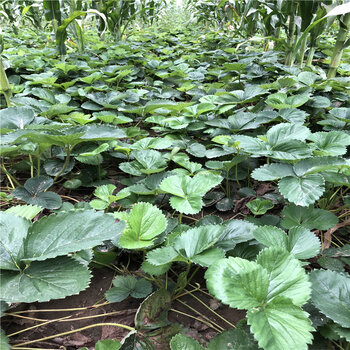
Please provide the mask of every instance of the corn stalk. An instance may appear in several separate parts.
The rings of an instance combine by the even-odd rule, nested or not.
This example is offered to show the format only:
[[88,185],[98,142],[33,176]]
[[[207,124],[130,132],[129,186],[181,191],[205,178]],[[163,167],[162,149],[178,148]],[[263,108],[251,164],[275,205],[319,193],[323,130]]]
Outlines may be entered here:
[[62,58],[66,53],[66,50],[65,41],[67,38],[67,29],[68,25],[72,23],[74,21],[79,17],[84,16],[89,13],[97,14],[98,15],[104,20],[106,26],[107,21],[106,18],[103,13],[101,13],[93,9],[90,9],[86,11],[75,11],[67,18],[63,21],[61,25],[57,28],[56,33],[56,44],[59,50],[59,52]]
[[350,45],[350,39],[347,39],[347,35],[349,31],[350,27],[350,13],[348,13],[344,15],[339,19],[340,26],[333,52],[330,65],[327,76],[327,78],[334,78],[336,75],[337,69],[341,61],[341,59],[344,48]]
[[323,17],[317,20],[315,20],[307,27],[303,33],[296,42],[293,49],[294,52],[297,52],[306,36],[308,35],[310,31],[320,24],[322,22],[330,18],[332,21],[332,17],[337,16],[342,16],[343,20],[340,21],[340,27],[337,38],[337,42],[334,49],[331,62],[331,68],[333,69],[328,72],[328,78],[334,77],[336,73],[336,70],[339,65],[344,48],[350,45],[350,39],[346,40],[347,33],[350,27],[350,20],[349,16],[350,12],[350,2],[337,6],[330,11]]
[[[312,64],[313,59],[317,46],[317,40],[318,38],[322,33],[327,28],[332,24],[335,18],[335,17],[330,18],[329,16],[326,21],[322,21],[316,26],[312,29],[310,31],[310,43],[308,55],[306,63],[306,66],[310,67]],[[320,6],[321,7],[318,7],[314,21],[317,21],[325,16],[327,13],[326,9],[324,7]]]
[[0,89],[4,95],[8,107],[12,106],[11,101],[12,93],[11,88],[8,81],[6,74],[1,56],[0,57]]
[[55,36],[57,32],[57,27],[61,25],[61,14],[60,1],[58,0],[44,0],[43,3],[45,19],[49,21],[52,21],[52,25],[54,30]]
[[288,38],[287,43],[288,51],[285,60],[285,64],[288,65],[292,66],[294,62],[294,52],[292,48],[294,42],[296,37],[296,25],[295,21],[296,17],[297,4],[296,0],[291,0],[289,14],[290,12],[289,18],[289,22],[287,36]]
[[3,50],[3,39],[1,29],[0,27],[0,90],[4,95],[8,107],[12,106],[11,101],[12,93],[11,88],[8,81],[4,66],[2,59],[1,54]]

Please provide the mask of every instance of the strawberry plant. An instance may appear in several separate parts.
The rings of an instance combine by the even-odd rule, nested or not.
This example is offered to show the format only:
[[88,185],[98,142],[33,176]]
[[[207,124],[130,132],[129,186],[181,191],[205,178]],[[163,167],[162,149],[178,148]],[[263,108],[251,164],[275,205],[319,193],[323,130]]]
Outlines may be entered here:
[[50,347],[153,350],[160,349],[348,349],[350,327],[348,323],[349,241],[350,136],[348,6],[344,1],[290,1],[268,2],[234,0],[166,2],[162,1],[50,1],[0,0],[1,37],[0,42],[0,154],[1,160],[0,227],[0,271],[1,348]]
[[208,289],[219,299],[233,307],[248,309],[247,319],[255,338],[261,347],[268,349],[290,348],[296,346],[301,349],[307,349],[307,344],[311,343],[313,328],[307,314],[301,307],[309,299],[311,291],[307,276],[297,260],[289,255],[283,248],[271,247],[261,251],[254,263],[240,258],[231,258],[217,261],[211,265],[206,274]]

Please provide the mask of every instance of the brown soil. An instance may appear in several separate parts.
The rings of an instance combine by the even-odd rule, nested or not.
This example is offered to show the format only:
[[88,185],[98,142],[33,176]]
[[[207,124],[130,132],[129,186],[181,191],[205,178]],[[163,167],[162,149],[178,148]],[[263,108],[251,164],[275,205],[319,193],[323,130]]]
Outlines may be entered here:
[[[94,349],[94,344],[101,339],[122,339],[129,331],[122,328],[106,325],[97,326],[67,334],[61,333],[70,332],[85,327],[103,323],[117,323],[133,327],[134,319],[140,300],[129,298],[120,303],[104,304],[104,292],[110,288],[114,273],[111,269],[94,269],[94,276],[88,289],[78,295],[43,303],[21,304],[7,312],[27,311],[16,316],[6,316],[1,319],[3,328],[10,337],[11,344],[40,349],[62,349],[71,350],[86,347],[90,350]],[[168,343],[172,335],[179,331],[180,327],[185,329],[187,334],[204,344],[217,334],[215,327],[228,330],[231,326],[214,314],[199,302],[190,294],[185,294],[172,303],[172,309],[169,313],[169,320],[174,325],[166,328],[159,334],[153,334],[150,338],[153,344],[160,350],[170,349]],[[192,293],[206,305],[216,310],[215,312],[232,324],[236,324],[239,320],[245,317],[245,313],[222,305],[204,292],[206,291],[202,285],[201,290]],[[203,283],[204,279],[202,274],[198,274],[197,280]],[[37,339],[51,337],[38,342]],[[72,310],[58,311],[62,309],[76,309]],[[35,327],[45,322],[41,327]],[[187,315],[192,315],[195,319]],[[57,320],[65,317],[66,319]]]

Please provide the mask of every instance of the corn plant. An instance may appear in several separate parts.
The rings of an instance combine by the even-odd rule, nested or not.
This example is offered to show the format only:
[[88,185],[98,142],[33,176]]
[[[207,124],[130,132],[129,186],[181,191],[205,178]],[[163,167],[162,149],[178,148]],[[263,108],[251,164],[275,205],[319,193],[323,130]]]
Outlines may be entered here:
[[[350,3],[344,3],[346,4],[339,5],[335,7],[331,10],[324,16],[319,19],[315,20],[307,27],[303,33],[296,42],[293,49],[294,55],[296,55],[297,50],[302,47],[305,40],[310,31],[313,30],[314,35],[313,38],[315,38],[320,32],[324,25],[325,21],[331,22],[333,17],[338,16],[340,25],[335,46],[333,52],[330,66],[329,71],[327,77],[330,78],[334,77],[336,75],[336,71],[340,63],[343,51],[350,43],[347,39],[347,34],[349,30],[350,26]],[[313,52],[311,52],[311,56],[308,60],[308,65],[312,59]]]
[[3,38],[2,33],[0,27],[0,90],[4,95],[7,105],[9,108],[11,106],[11,102],[10,100],[12,96],[12,93],[11,88],[9,84],[2,59],[1,54],[3,50]]
[[327,76],[329,78],[335,77],[337,69],[340,63],[342,55],[344,48],[350,45],[350,40],[346,38],[350,29],[350,12],[341,16],[339,20],[339,24],[340,26],[333,52],[329,69]]
[[[139,10],[137,4],[135,0],[131,0],[127,1],[123,0],[114,0],[104,1],[101,0],[93,2],[93,7],[105,16],[107,20],[107,26],[109,31],[112,35],[116,41],[120,41],[122,37],[129,25],[136,19],[140,12],[145,11],[145,7]],[[102,23],[101,22],[99,27],[100,31],[102,27]],[[143,1],[141,5],[145,5],[145,1]]]

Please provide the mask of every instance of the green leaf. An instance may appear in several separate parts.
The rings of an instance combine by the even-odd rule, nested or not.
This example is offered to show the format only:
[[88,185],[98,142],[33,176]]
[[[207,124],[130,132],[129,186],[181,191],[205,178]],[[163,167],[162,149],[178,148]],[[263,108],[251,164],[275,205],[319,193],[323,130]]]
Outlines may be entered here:
[[330,257],[326,256],[321,256],[321,257],[317,259],[317,263],[323,268],[328,270],[339,271],[345,271],[344,266],[345,265],[342,261],[335,258]]
[[302,141],[296,140],[287,140],[282,142],[275,145],[266,145],[272,149],[263,153],[263,155],[270,156],[271,158],[283,160],[295,160],[307,158],[312,156],[312,151],[306,143]]
[[94,195],[109,204],[116,200],[115,198],[118,198],[115,196],[113,196],[113,192],[114,192],[116,188],[117,187],[111,184],[107,184],[109,185],[104,185],[97,187],[95,191],[94,190]]
[[282,230],[276,227],[270,226],[259,226],[254,232],[254,237],[261,243],[268,247],[280,247],[284,248],[292,254],[299,259],[307,259],[315,256],[319,253],[320,249],[320,242],[314,233],[305,228],[301,227],[292,227],[290,230],[288,235]]
[[77,18],[86,14],[86,12],[84,11],[74,11],[71,15],[63,20],[62,25],[60,22],[62,21],[59,21],[59,26],[56,30],[56,44],[59,50],[60,55],[62,55],[62,56],[66,54],[65,40],[67,39],[67,28],[69,24]]
[[70,112],[75,110],[76,108],[77,107],[69,106],[64,103],[57,103],[59,104],[55,104],[49,107],[49,109],[43,112],[41,112],[42,115],[48,118],[52,118],[56,116],[68,114]]
[[156,266],[160,266],[171,262],[178,257],[178,253],[173,247],[169,246],[164,246],[166,247],[163,247],[151,250],[147,255],[147,261],[151,264]]
[[115,286],[106,292],[106,299],[110,302],[114,303],[115,302],[120,302],[127,298],[129,295],[135,298],[144,298],[152,292],[152,284],[148,281],[142,278],[138,279],[132,276],[116,276],[113,281],[113,285]]
[[162,265],[153,265],[149,262],[148,261],[144,261],[141,266],[141,269],[146,273],[153,276],[159,276],[165,273],[170,269],[171,265],[171,263],[167,263]]
[[313,270],[310,274],[310,279],[312,283],[312,303],[325,315],[343,327],[350,328],[350,307],[349,303],[350,297],[350,277],[346,274],[328,270]]
[[169,193],[182,198],[186,196],[185,190],[188,186],[188,185],[191,180],[192,179],[188,176],[183,176],[176,175],[165,178],[160,185],[160,189],[165,192]]
[[31,94],[37,97],[50,103],[51,104],[55,104],[56,102],[55,96],[53,92],[51,90],[43,88],[34,88],[31,90]]
[[162,138],[150,137],[146,137],[130,145],[130,148],[135,150],[156,149],[167,149],[172,147],[173,142],[170,140]]
[[109,125],[105,125],[93,124],[91,125],[87,125],[74,128],[72,128],[73,132],[75,130],[79,132],[79,131],[83,131],[84,133],[82,137],[80,138],[83,140],[94,140],[98,141],[109,140],[113,140],[126,137],[126,135],[124,131],[115,126]]
[[264,245],[268,247],[277,246],[284,248],[286,248],[288,243],[288,238],[285,232],[282,230],[276,227],[272,226],[261,226],[257,228],[256,228],[253,233],[254,234],[254,238]]
[[14,206],[6,210],[5,213],[10,213],[24,218],[28,220],[32,220],[36,215],[40,213],[43,209],[42,207],[30,205],[16,205],[18,206]]
[[100,244],[105,240],[113,239],[119,235],[125,226],[123,222],[116,223],[113,216],[101,212],[97,212],[90,210],[85,211],[65,212],[51,215],[43,218],[33,224],[25,241],[25,261],[42,260],[55,257],[73,252],[91,248]]
[[194,263],[201,266],[209,267],[212,263],[225,257],[225,252],[221,249],[217,247],[213,248],[210,248],[206,250],[201,253],[196,255],[191,259],[193,263]]
[[126,218],[127,222],[127,226],[119,240],[119,245],[124,248],[131,249],[138,249],[150,246],[154,243],[155,238],[165,231],[167,224],[166,218],[158,208],[149,203],[144,203],[140,202],[140,203],[135,204]]
[[38,176],[29,179],[25,182],[24,187],[29,193],[35,196],[36,195],[41,192],[43,192],[53,185],[53,179],[49,177],[45,176]]
[[41,192],[35,195],[34,195],[30,193],[23,187],[18,187],[20,188],[17,188],[12,192],[13,196],[19,199],[23,200],[23,201],[32,205],[37,205],[47,209],[57,209],[61,207],[62,203],[61,197],[57,194],[53,192],[49,191],[45,192]]
[[170,198],[170,203],[172,207],[182,213],[189,214],[197,214],[201,209],[203,204],[202,197],[212,188],[218,185],[222,181],[222,177],[212,172],[200,172],[192,178],[186,175],[180,176],[181,175],[176,175],[165,178],[160,185],[161,190],[167,193],[173,194],[175,196]]
[[9,131],[13,129],[24,129],[25,126],[29,124],[34,120],[35,116],[33,109],[26,107],[20,106],[5,108],[0,111],[0,129],[5,129],[2,131]]
[[190,261],[203,266],[208,266],[218,259],[224,257],[224,252],[218,248],[212,248],[223,233],[225,227],[218,225],[208,225],[204,226],[200,226],[186,231],[175,237],[172,246],[167,246],[150,251],[147,255],[147,261],[154,265],[161,265],[169,263],[173,261]]
[[[244,135],[238,135],[232,136],[232,141],[239,142],[239,147],[243,149],[244,151],[254,155],[263,155],[265,156],[283,160],[291,160],[300,159],[312,156],[312,151],[305,142],[304,142],[299,139],[304,139],[310,132],[307,128],[299,126],[300,127],[291,127],[292,124],[286,123],[276,125],[270,129],[266,135],[259,138],[255,138]],[[300,137],[293,137],[294,135],[290,134],[289,129],[293,129],[297,132],[300,132]]]
[[160,152],[153,150],[140,150],[138,151],[133,151],[132,154],[135,157],[136,161],[119,163],[119,166],[122,171],[129,173],[133,175],[138,176],[145,174],[149,175],[150,174],[157,173],[161,172],[165,170],[167,164],[164,158]]
[[133,331],[131,331],[121,342],[122,346],[121,346],[120,350],[155,350],[154,346],[152,344],[148,338],[144,336],[142,337],[139,332]]
[[278,92],[280,93],[270,94],[266,100],[266,103],[270,106],[277,109],[291,108],[295,108],[299,107],[304,104],[309,100],[309,96],[306,94],[301,94],[288,97],[285,93]]
[[8,338],[5,333],[4,330],[0,328],[0,348],[3,350],[9,350],[11,349],[11,345],[10,347]]
[[248,321],[255,338],[258,342],[260,347],[266,350],[296,349],[301,350],[308,350],[307,344],[311,344],[313,338],[311,332],[314,330],[308,317],[308,314],[300,308],[294,305],[291,300],[282,297],[278,297],[264,307],[256,308],[247,312],[247,317]]
[[320,198],[323,193],[325,189],[324,184],[325,182],[323,177],[319,174],[313,174],[309,175],[305,175],[300,177],[296,177],[288,176],[281,179],[278,186],[280,193],[287,199],[297,205],[301,206],[306,207],[313,203]]
[[344,167],[347,168],[348,166],[344,158],[334,157],[315,157],[313,158],[303,159],[294,165],[294,171],[297,176],[309,175],[312,174],[330,170],[336,170],[340,169]]
[[290,204],[282,209],[282,217],[281,226],[288,229],[294,226],[302,226],[308,229],[327,230],[334,226],[338,223],[338,219],[336,215],[326,210],[312,207],[311,206],[307,208]]
[[170,323],[168,320],[168,313],[170,309],[171,305],[171,294],[165,289],[159,289],[147,297],[141,304],[136,313],[135,318],[135,327],[137,330],[148,329],[155,329],[169,325]]
[[269,303],[273,298],[282,296],[291,299],[294,305],[301,306],[306,303],[306,302],[310,297],[311,292],[310,283],[304,269],[301,266],[300,262],[296,259],[284,249],[281,247],[270,247],[261,251],[257,258],[256,262],[264,268],[265,272],[267,272],[270,283],[269,283],[267,299]]
[[180,213],[189,214],[195,214],[199,212],[202,208],[203,204],[201,196],[190,194],[183,198],[176,197],[174,196],[170,198],[170,204],[172,208],[180,212]]
[[43,1],[43,5],[45,17],[46,21],[55,20],[59,23],[61,22],[61,15],[60,4],[59,0],[45,0]]
[[304,123],[306,118],[308,115],[309,114],[304,111],[296,108],[286,108],[288,109],[283,109],[279,110],[279,114],[282,118],[291,123],[297,123],[302,124]]
[[288,164],[265,164],[265,165],[261,167],[254,170],[251,175],[255,180],[262,181],[271,181],[288,176],[295,176],[292,165]]
[[333,8],[329,11],[325,17],[333,16],[342,15],[346,14],[350,12],[349,6],[346,5],[346,3],[339,5]]
[[95,209],[96,210],[105,210],[109,206],[108,202],[102,200],[96,199],[95,200],[91,200],[89,204],[90,204],[91,208]]
[[[307,72],[305,71],[298,74],[298,80],[304,84],[308,86],[310,86],[315,83],[316,80],[320,79],[320,76],[312,72]],[[307,14],[305,15],[311,15],[311,13]],[[304,28],[301,30],[303,31],[306,29]]]
[[253,232],[255,230],[256,226],[248,222],[241,220],[229,220],[224,223],[225,230],[215,245],[216,246],[226,251],[233,249],[238,243],[246,242],[250,240],[254,239]]
[[262,215],[266,213],[266,212],[274,207],[273,203],[269,200],[265,200],[258,198],[256,198],[256,199],[249,202],[246,205],[254,215]]
[[315,256],[319,254],[320,250],[321,243],[314,233],[305,228],[301,227],[293,227],[289,230],[288,239],[288,245],[287,250],[291,252],[296,258],[301,259],[308,259]]
[[114,339],[107,339],[103,340],[100,340],[96,343],[95,348],[95,350],[119,350],[121,346],[121,344],[118,340]]
[[195,340],[185,335],[182,334],[178,334],[173,337],[172,338],[170,342],[170,349],[173,350],[203,350],[203,347]]
[[334,329],[335,333],[337,333],[339,337],[346,339],[346,341],[350,342],[350,328],[348,328],[340,327],[339,325],[335,324],[334,325]]
[[196,157],[204,157],[206,152],[206,150],[205,146],[199,143],[192,143],[187,147],[186,151],[192,155]]
[[29,221],[23,218],[10,213],[0,212],[0,230],[2,234],[0,237],[0,269],[12,270],[16,271],[20,269],[21,262],[20,261],[24,254],[24,239],[26,238],[28,229],[30,225]]
[[4,270],[0,270],[0,299],[4,300],[11,303],[16,303],[20,302],[31,303],[36,301],[43,302],[53,299],[60,299],[70,295],[77,294],[88,287],[91,276],[89,270],[84,266],[72,258],[66,257],[58,257],[58,258],[32,262],[28,268],[21,272],[17,272]]
[[173,246],[176,251],[185,258],[191,260],[195,258],[199,254],[212,247],[222,235],[224,231],[224,227],[220,225],[207,225],[193,228],[184,232],[175,239]]
[[133,151],[132,154],[138,162],[142,165],[141,172],[145,174],[151,174],[157,172],[163,171],[166,167],[167,164],[164,158],[160,152],[153,150],[141,150],[139,151]]
[[103,143],[94,149],[88,152],[81,153],[80,156],[81,157],[87,157],[96,156],[110,149],[110,145],[107,143]]
[[59,174],[63,176],[64,175],[68,174],[73,168],[75,164],[75,162],[73,158],[71,158],[68,164],[68,165],[63,172],[61,172],[63,169],[65,165],[65,161],[58,159],[50,159],[46,161],[43,165],[45,171],[47,175],[53,176],[57,176]]
[[9,309],[10,305],[4,301],[2,299],[0,302],[0,318],[3,317],[5,312]]
[[52,178],[45,176],[38,176],[29,179],[25,182],[24,186],[16,188],[12,193],[13,196],[33,205],[37,205],[49,209],[58,209],[62,205],[62,201],[59,195],[53,192],[48,191],[44,193],[48,188],[52,186],[53,182]]
[[296,140],[303,141],[311,134],[310,130],[306,127],[299,124],[285,123],[280,123],[270,128],[266,134],[267,140],[270,145],[276,145],[281,143],[285,141]]
[[230,329],[218,334],[216,337],[212,338],[206,348],[206,350],[256,350],[258,349],[257,345],[252,342],[249,338],[247,334],[241,329],[236,328],[234,329]]
[[207,281],[207,287],[210,293],[214,295],[215,297],[231,307],[240,309],[257,307],[264,301],[268,293],[269,281],[267,271],[255,262],[251,262],[240,258],[234,258],[230,257],[227,259],[222,259],[212,264],[205,273],[205,277]]
[[82,184],[82,181],[79,179],[72,179],[65,181],[63,184],[64,187],[68,189],[75,189],[79,188]]

